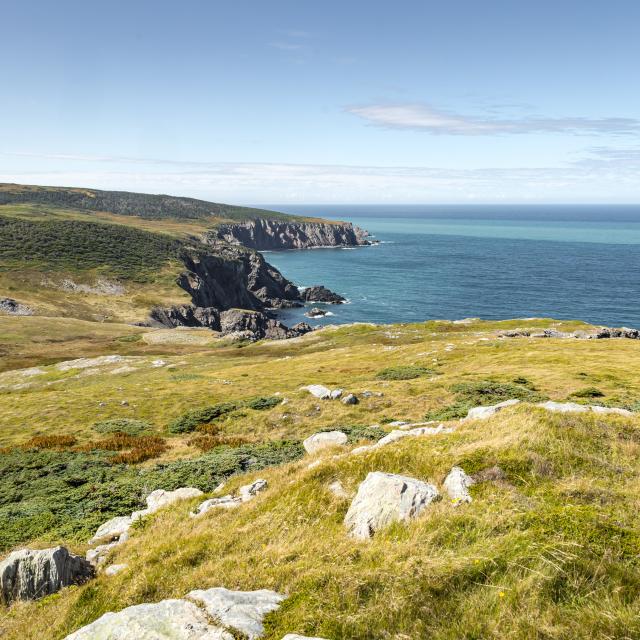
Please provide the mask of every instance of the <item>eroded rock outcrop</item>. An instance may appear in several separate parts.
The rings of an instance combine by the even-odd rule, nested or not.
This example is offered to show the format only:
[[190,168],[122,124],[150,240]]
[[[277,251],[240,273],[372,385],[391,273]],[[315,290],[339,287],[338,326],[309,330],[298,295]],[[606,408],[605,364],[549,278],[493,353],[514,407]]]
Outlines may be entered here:
[[82,557],[71,554],[66,548],[59,546],[54,548],[39,550],[22,549],[13,552],[0,563],[0,599],[6,604],[19,600],[33,600],[56,592],[66,586],[83,583],[93,577],[94,573],[93,566]]
[[439,498],[439,492],[434,485],[410,477],[382,472],[371,472],[360,485],[357,493],[345,517],[344,523],[353,538],[368,539],[378,530],[396,521],[406,522],[417,517],[435,500]]
[[327,288],[321,285],[315,285],[305,288],[301,293],[301,298],[307,302],[314,303],[341,304],[347,301],[345,298],[333,292]]

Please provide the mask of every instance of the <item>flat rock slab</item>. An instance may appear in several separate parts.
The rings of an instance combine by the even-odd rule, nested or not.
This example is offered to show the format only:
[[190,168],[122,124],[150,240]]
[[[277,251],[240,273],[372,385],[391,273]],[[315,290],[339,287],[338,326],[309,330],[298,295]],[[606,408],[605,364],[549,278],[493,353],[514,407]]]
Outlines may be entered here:
[[67,636],[66,640],[234,640],[232,635],[221,626],[211,624],[203,611],[194,603],[179,599],[170,599],[156,603],[131,606],[116,613],[106,613],[94,622]]
[[195,590],[187,594],[187,598],[203,606],[208,614],[226,626],[241,632],[251,640],[255,640],[261,637],[264,632],[262,621],[266,614],[276,610],[286,597],[271,590],[262,590],[246,592],[234,591],[223,588],[213,588],[206,590]]
[[331,390],[323,385],[309,385],[302,387],[303,390],[307,390],[311,395],[320,399],[331,399]]
[[313,454],[330,447],[345,445],[348,439],[346,434],[340,431],[331,431],[327,432],[321,432],[314,434],[303,441],[303,445],[308,454]]
[[39,550],[22,549],[13,552],[0,563],[0,599],[7,604],[17,600],[33,600],[56,592],[66,586],[74,584],[82,584],[94,576],[94,567],[82,557],[71,554],[66,548],[59,546],[54,548]]
[[584,405],[571,402],[563,403],[551,401],[540,403],[537,406],[552,412],[567,413],[584,413],[591,412],[605,415],[609,414],[627,416],[631,417],[637,414],[633,412],[625,409],[613,407],[607,407],[596,405]]
[[225,509],[238,507],[242,504],[242,500],[231,495],[227,495],[219,498],[214,498],[206,500],[199,505],[196,510],[190,513],[190,517],[198,517],[214,509],[222,508]]
[[395,521],[406,522],[419,516],[439,495],[435,486],[417,479],[399,475],[372,471],[360,485],[357,493],[345,517],[344,523],[352,537],[363,539],[369,538],[377,531]]

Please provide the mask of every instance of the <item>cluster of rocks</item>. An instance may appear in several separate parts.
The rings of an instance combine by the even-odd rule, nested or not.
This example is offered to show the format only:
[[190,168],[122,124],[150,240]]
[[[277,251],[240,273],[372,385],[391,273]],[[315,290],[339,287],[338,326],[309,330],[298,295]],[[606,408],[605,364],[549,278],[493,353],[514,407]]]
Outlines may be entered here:
[[0,298],[0,313],[5,313],[10,315],[23,316],[29,316],[33,315],[34,311],[31,307],[21,303],[12,298]]
[[498,332],[498,336],[502,338],[516,338],[520,337],[543,338],[580,339],[584,340],[591,339],[609,339],[613,338],[640,339],[640,330],[623,327],[619,328],[600,327],[593,330],[580,330],[572,332],[564,332],[551,329],[546,329],[538,332],[534,332],[524,329],[515,329]]
[[305,301],[311,303],[342,304],[346,302],[345,298],[331,291],[327,288],[321,285],[305,287],[301,292],[301,298]]
[[[116,613],[107,613],[88,625],[67,636],[65,640],[94,640],[99,637],[111,640],[138,640],[142,638],[153,638],[158,640],[233,640],[237,637],[257,640],[265,634],[263,620],[266,615],[278,609],[286,596],[271,590],[235,591],[220,587],[192,590],[182,598],[163,600],[159,602],[130,606]],[[289,633],[282,640],[304,640],[305,636]]]
[[123,543],[128,539],[130,529],[134,522],[157,511],[162,508],[177,501],[194,498],[204,494],[200,489],[189,487],[185,487],[170,491],[159,489],[154,491],[147,496],[145,509],[134,511],[130,516],[117,516],[102,524],[97,530],[93,537],[89,540],[89,544],[98,544],[94,548],[87,550],[86,560],[95,565],[99,565],[105,560],[108,553],[115,547]]
[[354,405],[360,403],[356,395],[351,393],[345,394],[345,390],[340,388],[332,390],[322,385],[317,384],[313,384],[301,387],[301,390],[305,390],[315,397],[324,400],[334,400],[341,399],[341,402],[346,405]]
[[[359,486],[357,493],[348,510],[343,523],[351,536],[360,539],[369,539],[379,530],[395,522],[405,522],[415,519],[431,504],[441,498],[441,494],[433,484],[417,479],[401,475],[377,471],[369,473],[364,481]],[[455,505],[472,501],[468,489],[475,482],[459,467],[453,467],[443,482],[443,487]]]

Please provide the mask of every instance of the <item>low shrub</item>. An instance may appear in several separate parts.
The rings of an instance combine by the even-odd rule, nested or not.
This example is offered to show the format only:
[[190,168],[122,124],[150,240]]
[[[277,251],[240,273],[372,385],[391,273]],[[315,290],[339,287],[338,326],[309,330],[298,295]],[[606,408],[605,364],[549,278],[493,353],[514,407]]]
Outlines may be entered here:
[[121,432],[117,432],[110,437],[101,441],[89,443],[83,446],[80,450],[87,451],[113,451],[122,452],[117,455],[110,457],[109,462],[116,464],[134,464],[148,460],[159,456],[167,450],[167,446],[164,439],[158,436],[134,436]]
[[63,449],[71,447],[76,444],[77,440],[74,436],[64,435],[52,435],[50,436],[35,436],[25,443],[25,448],[44,449]]
[[259,397],[253,398],[245,402],[245,406],[251,409],[256,410],[267,410],[272,408],[276,406],[282,402],[281,398],[273,396],[268,397]]
[[173,434],[188,433],[192,432],[202,425],[205,425],[236,409],[240,406],[238,402],[226,402],[194,410],[188,411],[172,421],[168,426],[168,431]]
[[547,399],[547,397],[539,393],[528,380],[520,377],[515,380],[522,380],[526,382],[500,382],[489,380],[472,381],[454,384],[449,388],[456,396],[455,401],[450,405],[429,411],[424,416],[426,420],[440,420],[444,421],[457,419],[465,417],[470,409],[477,406],[493,405],[507,400],[514,399],[530,402],[539,402]]
[[221,446],[238,446],[250,443],[250,440],[244,436],[222,435],[201,435],[193,438],[188,441],[189,446],[194,446],[204,452],[210,451]]
[[414,365],[408,365],[404,366],[389,367],[381,370],[375,375],[378,379],[391,381],[398,380],[408,380],[417,378],[426,375],[432,375],[436,373],[434,370],[422,366]]
[[574,392],[569,396],[576,398],[598,398],[606,396],[602,391],[594,387],[588,387]]
[[133,436],[138,435],[153,428],[148,422],[134,419],[121,418],[97,422],[93,426],[93,430],[100,434],[117,433],[121,433]]

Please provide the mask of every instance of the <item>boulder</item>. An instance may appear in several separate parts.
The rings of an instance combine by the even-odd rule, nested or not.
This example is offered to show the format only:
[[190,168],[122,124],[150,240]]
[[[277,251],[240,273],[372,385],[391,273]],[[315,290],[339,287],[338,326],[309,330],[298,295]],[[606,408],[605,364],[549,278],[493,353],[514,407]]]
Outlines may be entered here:
[[323,385],[314,384],[301,387],[302,390],[306,390],[312,395],[317,398],[322,399],[331,399],[331,390]]
[[353,405],[358,404],[359,401],[358,401],[357,397],[353,394],[349,394],[342,398],[341,402],[346,405]]
[[423,481],[401,475],[379,472],[370,472],[360,485],[356,496],[352,502],[346,515],[344,522],[351,536],[362,539],[368,539],[377,531],[395,521],[406,522],[419,516],[425,508],[440,496],[436,487]]
[[59,546],[53,548],[38,550],[22,549],[13,552],[0,563],[0,599],[7,604],[19,600],[33,600],[56,592],[67,585],[82,584],[94,576],[94,567],[82,557],[71,554],[66,548]]
[[520,400],[516,399],[511,399],[494,405],[486,406],[481,406],[470,409],[467,414],[465,420],[482,420],[487,419],[504,409],[520,403]]
[[224,625],[238,631],[251,640],[259,639],[265,631],[262,622],[265,615],[278,609],[285,596],[269,590],[262,590],[246,592],[240,591],[233,591],[223,588],[213,588],[205,590],[193,590],[185,597],[204,607],[207,614]]
[[327,312],[324,310],[316,307],[312,307],[305,315],[310,318],[322,317],[327,315]]
[[89,541],[90,545],[99,542],[108,542],[119,539],[122,535],[128,531],[133,521],[132,516],[117,516],[104,523],[99,527],[94,535]]
[[344,390],[342,389],[335,389],[330,392],[330,399],[334,400],[340,398],[344,392]]
[[444,426],[442,423],[436,427],[419,427],[411,429],[394,430],[379,440],[374,446],[377,447],[381,447],[406,437],[414,437],[426,435],[434,435],[453,432],[453,428]]
[[252,483],[240,487],[239,492],[240,499],[242,502],[246,502],[252,499],[260,492],[266,489],[268,485],[267,481],[263,479],[258,479]]
[[301,292],[302,299],[307,302],[317,303],[319,302],[333,304],[340,304],[346,302],[346,299],[339,295],[320,285],[321,286],[314,286],[308,287]]
[[93,565],[97,565],[102,563],[106,558],[109,552],[114,548],[120,544],[120,538],[118,540],[105,544],[100,545],[92,549],[90,549],[86,552],[85,559]]
[[345,445],[348,439],[346,434],[340,431],[331,431],[327,432],[321,432],[314,434],[303,441],[303,445],[308,454],[313,454],[330,447]]
[[473,479],[465,473],[461,467],[454,466],[445,479],[443,484],[446,491],[453,502],[456,506],[462,503],[470,503],[472,500],[468,490],[474,483]]
[[590,406],[592,412],[599,414],[610,414],[626,416],[630,417],[636,414],[632,411],[621,408],[613,407],[607,407],[595,405]]
[[156,603],[131,606],[116,613],[106,613],[92,623],[67,636],[65,640],[234,640],[232,635],[222,627],[211,623],[205,614],[195,603],[180,599],[169,599]]
[[11,298],[0,298],[0,312],[12,315],[25,316],[31,316],[34,312],[32,308]]

